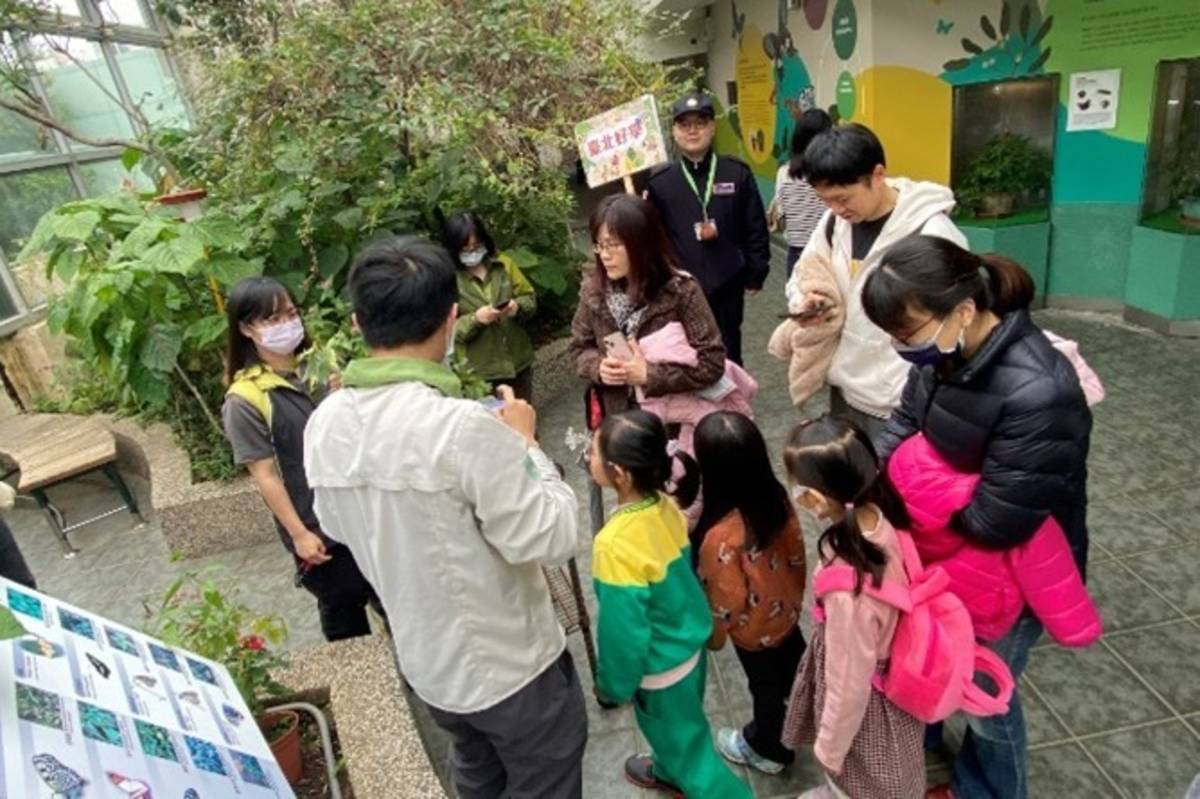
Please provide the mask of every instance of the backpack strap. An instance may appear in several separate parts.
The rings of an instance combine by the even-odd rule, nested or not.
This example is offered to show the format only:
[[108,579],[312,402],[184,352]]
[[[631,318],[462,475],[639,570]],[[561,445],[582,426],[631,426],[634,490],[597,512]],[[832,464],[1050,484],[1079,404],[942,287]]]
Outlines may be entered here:
[[231,395],[240,397],[258,411],[270,430],[272,421],[271,407],[268,392],[276,388],[292,388],[291,384],[285,379],[260,365],[253,365],[238,372],[226,392],[227,396]]
[[[859,577],[852,567],[845,565],[835,565],[823,568],[817,573],[814,583],[814,596],[818,598],[835,591],[854,592]],[[862,583],[862,592],[878,600],[903,612],[911,612],[913,604],[909,589],[894,582],[885,579],[879,587],[874,586],[869,578],[864,576]]]
[[964,685],[961,706],[964,711],[975,716],[990,716],[1007,712],[1014,689],[1014,680],[1010,670],[1004,662],[995,652],[982,646],[976,645],[975,652],[975,672],[985,674],[996,687],[996,695],[990,694],[972,680]]

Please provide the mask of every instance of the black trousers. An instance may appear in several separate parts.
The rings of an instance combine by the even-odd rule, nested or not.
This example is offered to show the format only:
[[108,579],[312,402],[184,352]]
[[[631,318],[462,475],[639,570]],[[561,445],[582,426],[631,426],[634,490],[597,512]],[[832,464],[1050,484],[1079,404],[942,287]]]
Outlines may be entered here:
[[582,795],[582,759],[587,740],[587,713],[581,685],[570,654],[565,651],[560,657],[529,684],[498,704],[483,711],[459,714],[428,706],[433,720],[452,737],[451,770],[458,796],[463,799],[580,799]]
[[11,531],[2,519],[0,519],[0,575],[6,578],[32,589],[36,590],[36,584],[35,579],[20,550]]
[[749,689],[753,699],[753,719],[743,729],[743,736],[755,753],[776,762],[786,764],[792,763],[796,754],[782,745],[781,736],[787,708],[786,703],[791,691],[797,670],[807,645],[798,627],[789,637],[775,647],[759,650],[746,650],[735,646],[736,653],[747,676]]
[[740,365],[742,364],[742,349],[741,326],[743,322],[745,302],[745,287],[742,280],[735,278],[706,295],[724,343],[727,358]]
[[302,572],[298,576],[298,583],[311,593],[317,600],[322,632],[327,641],[333,641],[371,634],[367,610],[368,603],[382,614],[382,607],[372,587],[360,571],[349,549],[340,544],[326,549],[332,560]]

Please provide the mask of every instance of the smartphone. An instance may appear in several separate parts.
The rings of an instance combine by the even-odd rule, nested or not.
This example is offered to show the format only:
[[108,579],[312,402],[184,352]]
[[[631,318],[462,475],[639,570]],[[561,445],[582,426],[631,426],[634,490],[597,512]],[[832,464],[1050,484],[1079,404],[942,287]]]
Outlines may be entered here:
[[633,357],[633,353],[624,335],[619,331],[615,331],[604,337],[603,341],[605,348],[606,355],[621,360],[631,360]]
[[508,305],[511,300],[510,297],[503,297],[492,304],[495,310],[502,310]]
[[778,314],[778,318],[783,319],[791,319],[797,321],[806,321],[820,317],[830,310],[832,306],[828,304],[820,304],[801,312],[794,314],[788,313]]

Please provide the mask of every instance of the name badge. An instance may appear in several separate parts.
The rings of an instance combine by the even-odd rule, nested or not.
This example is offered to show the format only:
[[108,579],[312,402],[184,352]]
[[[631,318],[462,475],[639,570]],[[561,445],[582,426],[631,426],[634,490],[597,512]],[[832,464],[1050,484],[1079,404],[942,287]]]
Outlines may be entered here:
[[713,194],[719,196],[727,196],[735,194],[735,183],[731,182],[724,182],[722,183],[716,183],[713,188]]

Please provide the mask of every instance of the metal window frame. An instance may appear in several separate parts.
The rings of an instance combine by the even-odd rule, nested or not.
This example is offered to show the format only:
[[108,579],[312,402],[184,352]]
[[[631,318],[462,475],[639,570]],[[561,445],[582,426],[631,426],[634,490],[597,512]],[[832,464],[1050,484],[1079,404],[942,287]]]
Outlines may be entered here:
[[[96,0],[76,0],[80,17],[48,18],[20,29],[24,32],[77,38],[97,43],[117,95],[128,107],[135,104],[117,58],[116,44],[128,44],[162,51],[169,77],[173,81],[188,119],[194,119],[194,112],[172,49],[173,40],[168,28],[154,10],[150,0],[137,0],[147,27],[142,27],[106,22]],[[74,192],[79,197],[90,196],[80,167],[91,163],[117,159],[124,149],[112,147],[72,150],[63,134],[50,130],[55,151],[37,154],[0,163],[0,177],[58,167],[66,168]],[[0,338],[45,318],[47,307],[44,302],[31,307],[22,293],[11,271],[8,257],[0,250],[0,285],[10,297],[17,314],[0,320]],[[29,71],[35,93],[50,108],[49,98],[33,60],[27,41],[14,34],[12,42]],[[124,112],[135,135],[146,132],[138,120]]]

